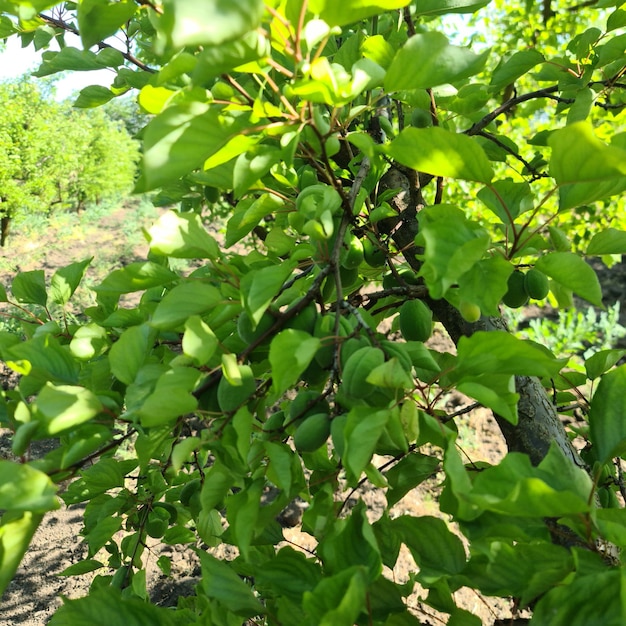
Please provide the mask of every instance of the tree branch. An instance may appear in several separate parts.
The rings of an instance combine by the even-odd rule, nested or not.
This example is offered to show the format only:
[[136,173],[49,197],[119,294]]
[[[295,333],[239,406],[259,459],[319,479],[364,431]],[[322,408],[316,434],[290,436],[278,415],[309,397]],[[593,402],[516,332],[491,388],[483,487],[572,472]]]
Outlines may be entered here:
[[[126,60],[133,65],[142,70],[151,73],[156,73],[156,70],[150,67],[138,59],[128,51],[122,51],[108,43],[101,41],[96,44],[99,50],[107,48],[113,49],[121,53]],[[47,23],[54,27],[59,28],[76,36],[80,37],[80,34],[78,30],[70,24],[64,21],[45,14],[39,14],[39,17]]]

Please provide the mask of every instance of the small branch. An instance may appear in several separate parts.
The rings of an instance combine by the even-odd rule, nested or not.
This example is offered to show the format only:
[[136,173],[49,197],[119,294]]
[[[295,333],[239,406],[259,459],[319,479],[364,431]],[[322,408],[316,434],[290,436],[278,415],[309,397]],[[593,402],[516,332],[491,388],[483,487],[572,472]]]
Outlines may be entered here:
[[[101,41],[96,44],[99,50],[107,48],[115,50],[121,54],[127,61],[142,70],[151,73],[156,73],[157,70],[150,67],[138,59],[132,54],[127,51],[122,51],[107,43],[102,41]],[[63,20],[59,19],[43,14],[39,14],[39,17],[47,23],[55,27],[59,28],[80,37],[80,34],[78,30]]]
[[533,175],[534,179],[545,177],[547,177],[547,174],[538,172],[530,163],[494,135],[484,130],[477,133],[477,134],[493,142],[523,164],[528,171]]

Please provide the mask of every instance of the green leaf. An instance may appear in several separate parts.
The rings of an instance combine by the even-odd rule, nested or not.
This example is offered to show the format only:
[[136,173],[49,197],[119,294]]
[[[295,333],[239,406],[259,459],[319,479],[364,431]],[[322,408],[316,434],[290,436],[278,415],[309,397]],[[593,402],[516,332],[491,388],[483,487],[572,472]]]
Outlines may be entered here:
[[277,265],[269,266],[248,272],[241,280],[241,292],[243,304],[247,313],[255,326],[259,323],[263,314],[297,265],[297,261],[289,260]]
[[410,127],[403,130],[391,143],[387,149],[387,153],[398,162],[415,170],[437,176],[462,179],[480,182],[489,184],[493,176],[493,170],[483,149],[470,137],[435,127],[419,129]]
[[118,29],[133,17],[139,6],[132,0],[120,0],[116,2],[110,2],[106,0],[81,0],[78,4],[78,9],[77,13],[79,30],[84,48],[89,49],[94,45],[105,40],[116,33]]
[[435,474],[440,465],[439,459],[416,452],[413,452],[406,456],[385,473],[389,488],[386,495],[388,507],[392,507],[395,504],[412,489]]
[[544,57],[537,49],[529,49],[514,53],[512,56],[498,66],[493,72],[490,84],[493,88],[502,88],[512,83],[538,64],[545,61]]
[[59,508],[59,503],[56,494],[56,487],[46,474],[26,464],[19,464],[4,460],[0,460],[0,510],[15,512],[25,512],[42,513]]
[[552,133],[548,141],[552,151],[550,162],[550,172],[560,187],[559,209],[563,210],[589,203],[609,197],[626,189],[626,150],[604,144],[594,134],[589,122],[576,122]]
[[590,434],[598,460],[603,463],[615,456],[621,455],[626,449],[626,421],[624,417],[626,409],[626,364],[621,366],[605,374],[600,381],[593,397],[589,414]]
[[457,380],[482,374],[520,375],[546,377],[550,378],[556,376],[565,362],[554,357],[545,349],[533,343],[516,338],[505,331],[479,331],[468,337],[464,336],[458,341],[457,363],[452,376]]
[[353,626],[366,605],[367,571],[362,567],[353,567],[344,570],[332,576],[324,577],[312,592],[305,592],[303,598],[303,607],[310,621],[308,623],[318,626]]
[[124,331],[117,342],[112,345],[109,356],[111,371],[116,378],[129,386],[134,380],[139,370],[146,360],[149,355],[151,346],[154,336],[154,331],[146,324],[134,326]]
[[372,582],[378,578],[382,571],[382,560],[379,548],[372,528],[367,518],[364,504],[362,500],[355,506],[347,520],[343,520],[341,524],[335,525],[330,533],[325,536],[319,544],[317,550],[326,571],[331,574],[338,573],[351,566],[364,566],[368,573],[368,581]]
[[233,181],[235,197],[239,197],[247,191],[250,186],[266,174],[274,164],[278,163],[281,159],[282,151],[273,146],[269,146],[259,145],[238,156],[235,162],[233,173]]
[[264,10],[263,0],[241,0],[234,2],[227,0],[213,0],[208,3],[202,0],[163,0],[163,13],[157,24],[158,31],[166,46],[176,49],[198,46],[218,45],[238,39],[259,26]]
[[408,389],[413,387],[414,383],[412,379],[396,357],[392,358],[373,369],[366,378],[366,382],[379,387],[393,389]]
[[472,13],[489,4],[491,0],[480,0],[477,2],[474,0],[416,0],[416,15],[431,15],[455,13]]
[[64,577],[69,576],[82,575],[103,568],[104,564],[94,559],[86,559],[66,568],[61,572],[56,575]]
[[[43,518],[43,513],[33,513],[27,511],[17,518],[5,512],[0,519],[0,597],[12,580],[29,545],[31,540]],[[2,485],[0,481],[0,500],[2,497]]]
[[588,512],[591,508],[590,497],[593,487],[590,477],[583,469],[576,466],[567,459],[556,444],[552,444],[548,453],[538,467],[533,467],[528,456],[520,453],[510,453],[496,466],[487,468],[476,477],[471,493],[467,495],[468,499],[483,509],[507,515],[525,517],[558,517]]
[[[81,50],[68,46],[61,49],[59,52],[49,51],[44,52],[42,56],[42,63],[38,70],[31,75],[38,77],[44,77],[59,72],[69,70],[83,71],[100,70],[105,67],[98,59],[96,54],[88,50]],[[120,54],[120,59],[123,59]]]
[[507,291],[507,280],[513,269],[512,265],[499,255],[494,256],[479,260],[458,279],[459,285],[458,293],[459,299],[478,305],[484,315],[500,316],[499,304]]
[[445,522],[441,519],[428,516],[423,516],[418,518],[407,515],[403,515],[393,521],[393,530],[400,535],[402,541],[409,549],[420,569],[418,579],[423,583],[432,584],[442,577],[458,574],[462,571],[466,563],[466,555],[461,540],[449,530]]
[[197,315],[193,315],[186,320],[185,325],[185,330],[182,341],[183,353],[193,358],[198,365],[203,365],[208,362],[215,352],[218,345],[218,339],[208,325]]
[[529,184],[527,183],[517,183],[507,179],[495,181],[491,186],[482,189],[477,193],[477,197],[498,217],[503,224],[511,224],[521,214],[533,208],[534,203]]
[[228,248],[238,242],[251,232],[261,221],[265,217],[283,208],[285,202],[271,194],[263,194],[257,198],[248,198],[239,203],[236,210],[228,221],[227,226],[225,242],[225,246]]
[[112,272],[102,281],[102,283],[94,288],[95,292],[102,293],[121,294],[145,290],[154,287],[167,285],[179,279],[179,276],[170,270],[154,262],[147,261],[145,262],[137,262],[131,263],[123,268]]
[[342,459],[352,481],[357,481],[364,470],[370,462],[378,440],[385,428],[390,416],[390,410],[373,411],[371,407],[357,406],[350,410],[345,428],[345,447]]
[[198,281],[190,281],[179,285],[170,290],[156,307],[150,322],[151,326],[163,330],[173,330],[184,324],[190,317],[204,313],[212,309],[222,301],[222,297],[217,288]]
[[104,353],[109,345],[109,341],[106,330],[103,327],[96,324],[88,324],[80,327],[75,333],[70,343],[70,351],[72,355],[81,360],[89,360]]
[[154,391],[145,400],[139,412],[142,425],[147,428],[156,427],[170,422],[181,416],[193,412],[197,407],[197,400],[191,393],[199,381],[200,375],[199,371],[192,368],[180,367],[173,367],[158,378]]
[[267,39],[258,32],[252,31],[247,33],[242,37],[232,41],[218,45],[207,46],[196,58],[196,63],[192,76],[193,82],[198,85],[207,85],[212,78],[229,72],[235,68],[260,59],[268,55],[270,51]]
[[487,562],[481,558],[471,561],[468,568],[463,574],[481,591],[488,595],[511,595],[521,598],[521,603],[525,605],[556,586],[574,569],[574,560],[564,547],[541,542],[531,543],[521,542],[512,546],[502,541],[493,541],[486,551]]
[[622,358],[626,355],[626,350],[612,350],[611,349],[598,351],[585,361],[585,368],[587,376],[591,381],[599,377],[610,369]]
[[90,420],[100,413],[103,407],[101,403],[93,392],[82,387],[63,385],[55,386],[47,383],[40,392],[33,406],[33,413],[40,423],[42,433],[47,435],[54,436],[61,432],[77,426]]
[[626,231],[613,228],[607,228],[593,236],[587,248],[586,253],[588,255],[626,254]]
[[13,296],[18,302],[36,304],[45,306],[47,302],[47,297],[45,281],[45,274],[43,270],[34,270],[19,273],[14,278],[11,285],[11,289]]
[[74,107],[79,108],[94,108],[105,104],[114,98],[115,94],[109,89],[100,85],[92,85],[82,89],[73,104]]
[[321,343],[319,339],[302,330],[286,329],[276,335],[271,341],[269,353],[269,359],[272,370],[272,390],[277,396],[281,394],[298,381],[301,375],[310,364]]
[[515,425],[518,421],[517,405],[519,400],[519,394],[515,393],[514,377],[510,375],[487,374],[474,377],[464,377],[457,386],[458,390],[476,400],[482,405],[491,409],[500,416]]
[[110,626],[114,624],[124,624],[124,626],[176,626],[174,615],[170,609],[158,607],[135,597],[122,597],[120,589],[110,586],[100,586],[90,592],[88,596],[74,600],[64,599],[64,605],[57,610],[49,622],[49,626]]
[[590,575],[579,575],[569,584],[562,584],[553,588],[537,602],[533,610],[533,621],[539,624],[550,624],[550,626],[588,626],[595,624],[606,626],[617,626],[623,623],[624,610],[623,589],[623,572],[620,568],[606,571],[597,571]]
[[109,542],[112,538],[121,528],[123,520],[121,516],[104,517],[98,520],[85,536],[88,544],[88,556],[93,556]]
[[249,126],[249,115],[231,111],[227,113],[214,106],[202,102],[192,101],[170,106],[147,125],[144,134],[144,143],[143,179],[138,183],[137,189],[143,192],[148,191],[175,181],[202,165],[207,158],[214,154],[232,138]]
[[93,259],[92,257],[83,261],[73,263],[57,270],[52,277],[49,292],[49,297],[51,301],[59,304],[63,304],[67,303],[79,285],[84,275],[86,269]]
[[417,34],[409,38],[405,44],[396,54],[387,72],[385,79],[385,89],[389,91],[424,89],[455,82],[474,75],[481,71],[487,61],[489,50],[477,55],[466,48],[450,45],[447,38],[440,32],[427,32]]
[[321,568],[313,559],[305,557],[303,553],[295,550],[289,546],[285,546],[278,551],[274,558],[264,564],[255,575],[255,586],[261,589],[271,589],[275,596],[284,596],[297,603],[301,602],[303,594],[308,591],[312,591],[322,578]]
[[535,268],[545,274],[564,287],[569,289],[595,306],[602,307],[602,290],[596,273],[579,255],[569,252],[553,252],[541,257],[536,261]]
[[200,216],[195,213],[180,213],[172,211],[168,211],[161,216],[148,232],[151,252],[155,254],[177,258],[204,258],[217,259],[220,254],[218,245],[214,238],[209,234],[203,224]]
[[202,570],[201,587],[205,594],[210,598],[217,600],[229,611],[237,615],[248,617],[265,614],[266,610],[255,596],[250,588],[235,572],[227,563],[217,559],[203,550],[197,550]]
[[478,223],[470,221],[460,209],[450,205],[441,204],[422,210],[419,215],[420,229],[419,237],[423,241],[424,251],[423,264],[419,274],[424,277],[431,296],[436,299],[444,297],[449,288],[453,285],[481,259],[489,245],[489,235]]
[[359,21],[365,18],[377,15],[383,11],[389,11],[401,8],[407,6],[411,0],[345,0],[341,2],[337,2],[334,0],[311,0],[309,3],[309,9],[312,13],[316,14],[330,26],[341,26]]

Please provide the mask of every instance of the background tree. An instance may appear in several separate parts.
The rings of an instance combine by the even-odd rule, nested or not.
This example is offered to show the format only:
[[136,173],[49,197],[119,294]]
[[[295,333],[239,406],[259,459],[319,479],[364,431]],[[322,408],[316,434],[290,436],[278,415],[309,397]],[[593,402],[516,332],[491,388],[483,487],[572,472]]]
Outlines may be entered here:
[[4,113],[0,133],[1,148],[3,157],[0,175],[2,194],[1,212],[7,229],[11,219],[32,213],[50,213],[56,210],[81,209],[85,204],[120,198],[132,188],[138,156],[137,145],[123,128],[101,111],[80,111],[72,108],[68,102],[59,103],[43,95],[35,84],[22,80],[0,84],[0,100]]
[[[530,298],[568,304],[573,293],[601,307],[601,285],[584,257],[618,255],[626,252],[626,232],[609,226],[571,244],[563,216],[619,196],[626,187],[623,120],[626,12],[609,1],[583,15],[598,17],[601,28],[557,29],[544,44],[540,32],[518,50],[469,50],[443,35],[449,14],[488,11],[488,1],[302,0],[137,3],[92,0],[74,4],[6,2],[3,10],[19,17],[22,38],[81,36],[83,47],[47,51],[38,74],[112,67],[118,72],[110,89],[86,88],[76,102],[90,107],[137,88],[139,105],[154,117],[143,131],[143,163],[137,191],[158,191],[160,202],[180,202],[180,211],[166,212],[149,231],[150,260],[114,271],[96,289],[98,305],[85,311],[87,322],[71,327],[55,322],[54,306],[66,307],[88,263],[72,263],[45,282],[42,272],[18,274],[11,286],[10,303],[40,305],[42,318],[26,329],[24,341],[0,335],[1,356],[23,376],[17,389],[4,393],[4,421],[14,432],[14,453],[22,456],[36,438],[59,436],[59,447],[39,462],[2,464],[2,585],[7,583],[43,513],[57,505],[56,484],[76,477],[61,497],[67,503],[84,502],[88,558],[65,573],[99,572],[88,598],[67,602],[52,619],[53,626],[79,619],[156,623],[415,624],[404,601],[418,581],[427,591],[425,603],[449,615],[449,624],[478,624],[476,616],[456,605],[453,592],[465,585],[487,595],[514,597],[516,607],[533,607],[533,624],[620,624],[624,617],[619,550],[625,541],[621,463],[626,372],[620,350],[605,350],[577,365],[507,333],[500,308],[522,306]],[[195,594],[170,612],[146,604],[143,554],[148,537],[192,547],[232,544],[239,555],[227,563],[198,548],[203,575]],[[464,463],[454,417],[441,408],[441,396],[454,388],[493,410],[511,452],[498,465]],[[391,509],[410,489],[441,472],[441,513],[460,527],[468,547],[436,516],[392,515]],[[301,526],[317,543],[312,554],[286,547],[276,516],[297,497],[308,503]],[[365,480],[386,491],[387,509],[379,519],[369,519],[361,502],[349,510],[348,499]],[[408,585],[399,585],[382,573],[395,565],[403,543],[419,567]],[[456,343],[456,355],[434,351],[425,346],[436,318]],[[574,432],[565,432],[557,411],[583,410],[587,421]],[[204,259],[189,276],[171,270],[171,258]],[[206,227],[223,215],[228,219],[220,245]],[[121,295],[143,291],[137,307],[123,308]],[[130,445],[122,460],[113,456],[121,445]],[[533,6],[520,14],[536,20]],[[583,451],[569,440],[581,436]]]

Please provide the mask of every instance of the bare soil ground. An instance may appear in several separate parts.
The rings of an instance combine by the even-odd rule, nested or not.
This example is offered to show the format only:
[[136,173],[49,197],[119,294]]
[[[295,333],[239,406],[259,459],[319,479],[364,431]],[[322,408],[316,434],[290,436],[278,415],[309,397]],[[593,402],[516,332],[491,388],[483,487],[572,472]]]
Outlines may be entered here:
[[[0,252],[0,280],[6,287],[17,270],[44,269],[49,276],[59,267],[95,255],[90,282],[94,282],[106,272],[133,260],[145,258],[147,247],[139,235],[141,227],[156,214],[138,215],[121,208],[93,222],[83,218],[62,221],[57,226],[51,225],[44,233],[15,235],[9,242],[9,247]],[[14,580],[0,601],[0,626],[43,626],[62,603],[61,596],[74,598],[87,594],[90,576],[60,577],[59,572],[86,557],[86,548],[81,541],[81,506],[72,506],[49,513],[44,519]],[[199,568],[193,553],[181,546],[156,546],[147,551],[148,589],[153,600],[163,606],[175,605],[179,596],[191,593],[199,575]],[[468,460],[495,463],[506,453],[505,445],[495,422],[488,410],[478,409],[457,418],[460,434],[459,442]],[[484,625],[512,623],[511,603],[501,599],[480,597],[471,590],[462,590],[457,593],[457,602],[480,617]],[[439,515],[437,503],[440,478],[436,476],[409,494],[394,507],[393,514]],[[622,324],[626,324],[626,265],[622,264],[602,273],[607,305],[622,300]],[[365,500],[372,519],[378,518],[384,508],[384,495],[378,490],[365,487],[350,497]],[[443,624],[446,620],[420,603],[418,591],[409,600],[410,606],[423,624]],[[399,582],[404,582],[416,567],[408,552],[403,552],[394,571],[387,574]],[[284,530],[287,539],[292,545],[311,548],[311,538],[296,527]],[[172,577],[162,576],[156,565],[157,556],[166,552],[172,559]],[[454,413],[471,402],[456,392],[445,399],[447,409]],[[436,332],[432,340],[434,349],[451,350],[453,346],[442,332]],[[0,432],[0,458],[10,458],[10,443],[7,432]],[[5,386],[15,384],[15,377],[0,363],[0,381]],[[46,454],[45,442],[32,454]]]

